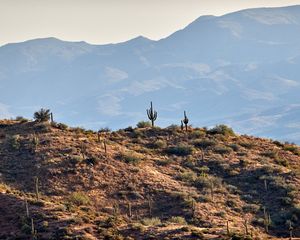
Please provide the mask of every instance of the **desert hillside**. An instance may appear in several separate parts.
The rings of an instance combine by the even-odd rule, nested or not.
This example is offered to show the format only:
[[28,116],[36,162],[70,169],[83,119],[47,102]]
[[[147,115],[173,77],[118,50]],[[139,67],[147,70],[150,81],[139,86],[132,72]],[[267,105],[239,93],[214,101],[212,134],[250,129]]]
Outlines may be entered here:
[[[33,110],[30,106],[42,107],[46,106],[55,110],[56,120],[74,126],[84,126],[91,129],[98,129],[100,118],[103,126],[109,126],[113,129],[132,125],[139,121],[146,105],[155,98],[155,106],[160,114],[159,125],[165,127],[175,122],[178,117],[178,110],[188,109],[196,126],[213,126],[221,122],[234,127],[236,131],[262,137],[267,137],[300,144],[300,103],[299,99],[300,85],[300,5],[285,7],[247,9],[218,16],[201,16],[183,28],[159,40],[151,40],[141,36],[121,43],[102,45],[96,45],[83,42],[70,42],[51,37],[34,39],[23,42],[10,43],[0,47],[0,79],[1,85],[0,118],[9,118],[19,115],[30,117]],[[112,32],[120,32],[107,22],[107,28]],[[50,94],[45,95],[45,88]],[[84,40],[84,34],[79,38]]]
[[135,128],[130,127],[113,132],[103,128],[99,133],[78,128],[70,128],[63,124],[40,123],[19,119],[19,121],[5,120],[0,121],[0,239],[171,239],[270,239],[295,237],[300,237],[300,148],[293,144],[235,134],[229,127],[221,126],[211,129],[190,127],[187,132],[176,125],[162,129],[157,127],[151,128],[145,123],[141,123]]

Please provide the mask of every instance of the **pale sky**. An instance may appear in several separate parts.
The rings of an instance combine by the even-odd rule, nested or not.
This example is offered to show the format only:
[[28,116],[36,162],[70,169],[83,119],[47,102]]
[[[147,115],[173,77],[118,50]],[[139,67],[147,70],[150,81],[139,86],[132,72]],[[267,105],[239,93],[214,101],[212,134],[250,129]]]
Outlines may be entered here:
[[84,41],[95,44],[100,44],[122,42],[140,35],[156,40],[163,38],[184,27],[197,18],[202,15],[221,15],[242,9],[260,7],[272,7],[294,5],[300,5],[300,0],[0,0],[0,45],[13,42],[18,42],[36,38],[53,37],[69,41]]

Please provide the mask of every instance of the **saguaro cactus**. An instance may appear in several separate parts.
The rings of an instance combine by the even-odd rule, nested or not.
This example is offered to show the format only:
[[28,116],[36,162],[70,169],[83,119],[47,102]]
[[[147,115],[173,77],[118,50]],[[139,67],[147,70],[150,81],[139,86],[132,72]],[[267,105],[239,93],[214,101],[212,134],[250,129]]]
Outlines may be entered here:
[[181,128],[182,132],[184,129],[184,125],[182,119],[181,121]]
[[229,224],[229,220],[227,220],[226,227],[227,232],[227,236],[230,236],[230,231]]
[[29,211],[28,202],[26,198],[25,200],[25,205],[26,213],[26,217],[29,218]]
[[245,219],[243,224],[245,229],[245,235],[248,236],[249,234],[248,227],[248,223],[247,219]]
[[151,119],[152,127],[154,127],[154,122],[157,118],[157,112],[153,109],[152,102],[151,100],[150,109],[147,109],[147,114],[150,121]]
[[130,201],[128,203],[128,215],[131,220],[132,217],[132,205]]
[[293,230],[292,223],[293,222],[289,221],[289,236],[290,234],[289,240],[292,240],[293,236]]
[[189,120],[186,115],[186,111],[184,111],[184,119],[182,120],[185,126],[186,132],[188,129],[188,124]]
[[35,189],[36,199],[39,200],[39,178],[37,177],[35,177]]
[[150,196],[150,195],[147,196],[148,200],[147,198],[148,202],[149,214],[149,217],[152,217],[152,200]]
[[34,236],[36,232],[34,225],[34,221],[31,217],[31,232],[32,236]]
[[51,123],[54,123],[53,113],[51,111],[50,115],[50,119]]

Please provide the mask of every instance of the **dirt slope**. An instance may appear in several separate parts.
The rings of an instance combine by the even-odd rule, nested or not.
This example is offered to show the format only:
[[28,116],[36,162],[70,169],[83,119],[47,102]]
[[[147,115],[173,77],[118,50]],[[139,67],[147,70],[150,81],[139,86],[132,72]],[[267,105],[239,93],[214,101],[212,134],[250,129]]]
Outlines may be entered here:
[[[154,128],[129,128],[115,132],[103,132],[99,134],[79,128],[69,128],[62,124],[9,121],[0,121],[0,239],[238,239],[274,239],[281,237],[288,238],[290,233],[295,237],[300,237],[300,197],[299,193],[300,179],[300,152],[298,146],[291,144],[247,136],[238,136],[225,127],[221,127],[210,130],[198,128],[191,128],[186,132],[175,126],[166,129]],[[35,194],[38,186],[39,200]],[[28,217],[26,211],[26,200],[28,207]]]

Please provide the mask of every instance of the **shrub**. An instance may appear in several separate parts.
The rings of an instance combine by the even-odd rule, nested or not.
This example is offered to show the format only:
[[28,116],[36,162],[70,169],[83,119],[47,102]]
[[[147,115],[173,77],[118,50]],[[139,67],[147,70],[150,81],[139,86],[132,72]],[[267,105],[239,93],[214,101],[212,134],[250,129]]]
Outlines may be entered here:
[[151,147],[158,149],[161,149],[167,147],[167,143],[163,140],[156,140],[155,142],[151,144]]
[[39,124],[38,122],[35,126],[35,130],[38,132],[42,133],[46,133],[51,131],[51,125],[50,127],[49,123],[45,122],[40,122]]
[[133,152],[125,152],[120,155],[121,160],[122,160],[127,163],[132,164],[138,164],[141,160],[141,158],[137,153]]
[[289,151],[297,155],[300,155],[300,152],[299,147],[293,144],[284,144],[283,150],[284,149],[285,151]]
[[204,189],[211,188],[213,186],[215,188],[220,188],[218,187],[222,186],[222,182],[220,178],[213,176],[203,177],[201,176],[197,178],[194,183],[197,188]]
[[289,161],[286,159],[277,158],[276,157],[275,162],[280,165],[285,167],[289,167]]
[[30,121],[29,120],[21,116],[17,116],[15,119],[15,120],[20,122],[23,123]]
[[20,136],[18,135],[13,135],[9,140],[9,144],[12,149],[15,150],[19,150],[20,148],[21,143],[20,140]]
[[279,147],[284,147],[284,144],[281,142],[276,140],[272,142],[274,143],[274,144]]
[[68,126],[66,124],[62,123],[57,123],[56,126],[58,129],[63,130],[67,130],[68,128]]
[[238,150],[239,152],[239,146],[236,144],[229,144],[228,147],[229,147],[233,150],[237,152]]
[[276,151],[268,150],[270,151],[266,151],[261,154],[262,156],[271,158],[276,159],[278,157],[278,153]]
[[86,129],[82,127],[75,127],[71,129],[73,131],[77,134],[81,134],[85,133]]
[[205,140],[197,140],[193,142],[194,146],[202,149],[206,149],[206,148],[215,146],[217,143],[213,140],[207,139],[203,139]]
[[74,165],[77,165],[75,164],[79,163],[83,161],[83,157],[78,155],[76,155],[70,158],[70,163]]
[[192,229],[191,232],[191,236],[194,237],[195,237],[200,240],[202,239],[206,239],[204,237],[204,234],[200,231],[196,229]]
[[89,165],[97,165],[99,161],[98,159],[94,157],[90,157],[90,158],[85,159],[85,163]]
[[184,218],[180,216],[172,216],[168,221],[172,223],[180,224],[182,225],[186,225],[187,223],[185,219],[186,218]]
[[226,202],[226,206],[231,207],[229,208],[234,208],[238,207],[238,203],[234,200],[232,199],[228,199]]
[[207,131],[208,134],[213,134],[211,135],[217,134],[221,134],[225,136],[234,136],[235,134],[233,130],[229,127],[225,125],[218,125],[213,128]]
[[169,130],[169,131],[174,133],[175,132],[179,130],[180,129],[178,125],[174,124],[173,124],[169,126],[165,129]]
[[178,176],[178,178],[179,180],[190,183],[195,181],[196,177],[197,179],[197,174],[192,171],[186,171],[182,173]]
[[162,160],[158,160],[156,161],[157,165],[161,166],[165,166],[169,165],[173,162],[172,159],[164,159]]
[[285,206],[289,206],[292,205],[293,201],[290,197],[282,197],[280,198],[279,198],[281,202],[281,204]]
[[187,145],[182,145],[181,143],[181,145],[170,147],[166,149],[166,153],[169,154],[177,155],[178,156],[186,156],[192,154],[194,150],[192,147]]
[[49,109],[45,109],[41,108],[40,110],[34,113],[34,119],[38,122],[42,122],[49,121],[50,119],[50,111]]
[[192,138],[200,138],[205,136],[207,134],[202,130],[196,130],[192,132],[191,135]]
[[214,148],[214,152],[224,155],[225,154],[229,154],[232,150],[232,149],[225,146],[217,146]]
[[111,129],[107,127],[103,127],[105,128],[101,128],[97,131],[100,133],[107,133],[111,132]]
[[242,141],[244,142],[239,142],[239,145],[247,149],[252,149],[254,146],[254,144],[250,142],[248,142]]
[[141,121],[137,123],[137,127],[140,128],[144,128],[151,127],[151,123],[148,121]]
[[161,224],[161,220],[159,218],[155,217],[156,218],[145,218],[141,220],[143,221],[141,221],[143,225],[148,226],[154,226],[159,225]]
[[246,204],[246,205],[242,207],[243,211],[247,213],[257,213],[260,208],[260,206],[255,204]]
[[90,199],[89,198],[85,193],[81,192],[75,192],[73,193],[69,196],[68,201],[69,204],[78,206],[85,205],[90,203]]

